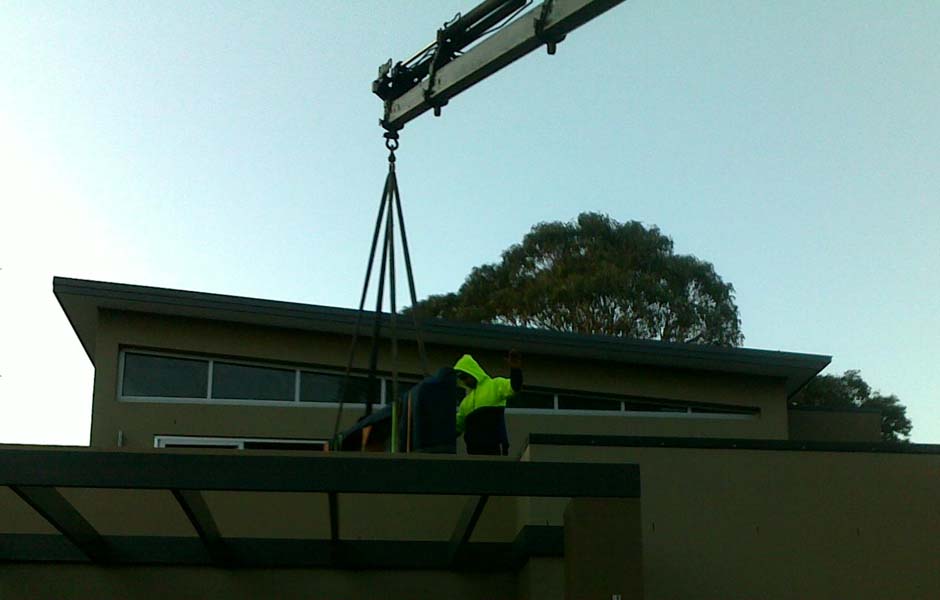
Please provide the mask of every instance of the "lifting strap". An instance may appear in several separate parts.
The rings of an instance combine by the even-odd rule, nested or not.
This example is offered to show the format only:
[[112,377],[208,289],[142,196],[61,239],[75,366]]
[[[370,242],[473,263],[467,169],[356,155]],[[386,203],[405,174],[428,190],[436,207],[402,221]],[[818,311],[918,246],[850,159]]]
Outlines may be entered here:
[[411,315],[417,343],[423,376],[427,377],[429,373],[426,353],[420,324],[414,280],[395,167],[396,162],[395,151],[399,146],[397,131],[385,131],[385,146],[389,151],[389,167],[376,220],[362,292],[344,375],[338,394],[338,406],[332,439],[334,445],[338,445],[339,430],[344,404],[349,400],[350,390],[349,381],[359,336],[379,238],[384,226],[384,231],[375,308],[373,315],[372,342],[369,358],[366,416],[371,414],[373,405],[379,398],[379,383],[377,375],[379,344],[383,318],[382,310],[386,274],[389,279],[389,296],[390,310],[388,319],[390,331],[392,384],[390,402],[398,402],[398,350],[395,257],[395,222],[397,218],[411,302]]

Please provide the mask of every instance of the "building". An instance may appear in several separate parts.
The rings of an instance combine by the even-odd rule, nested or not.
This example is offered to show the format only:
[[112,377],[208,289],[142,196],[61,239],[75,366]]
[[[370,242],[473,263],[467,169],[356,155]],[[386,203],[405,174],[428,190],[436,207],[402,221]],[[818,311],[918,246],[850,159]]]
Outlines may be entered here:
[[[416,597],[499,598],[830,598],[934,598],[940,594],[940,447],[881,444],[879,413],[793,410],[787,400],[829,363],[827,356],[580,336],[507,327],[431,322],[423,331],[431,367],[449,365],[469,351],[494,375],[505,374],[504,351],[517,347],[525,357],[526,390],[507,410],[513,456],[496,459],[460,456],[387,456],[323,451],[336,426],[349,427],[362,415],[364,403],[348,403],[339,416],[336,399],[357,317],[357,311],[227,296],[57,278],[53,290],[95,368],[91,449],[1,447],[0,538],[0,589],[13,597],[56,597],[66,591],[150,598],[172,594],[245,598],[265,594],[310,598]],[[401,379],[408,384],[422,377],[414,330],[399,322]],[[354,398],[364,399],[365,372],[353,372]],[[390,365],[391,344],[382,337],[379,366]],[[368,340],[357,347],[354,365],[367,365]],[[381,402],[391,401],[388,369],[383,373]]]

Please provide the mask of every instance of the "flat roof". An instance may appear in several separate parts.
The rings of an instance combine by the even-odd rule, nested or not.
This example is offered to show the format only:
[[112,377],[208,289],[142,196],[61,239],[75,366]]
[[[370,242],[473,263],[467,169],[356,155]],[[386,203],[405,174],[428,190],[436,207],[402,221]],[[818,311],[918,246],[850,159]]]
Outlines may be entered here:
[[[530,328],[459,322],[428,318],[421,323],[422,336],[427,343],[463,347],[469,350],[504,350],[512,346],[524,353],[634,365],[780,378],[784,380],[789,398],[831,362],[831,356],[741,348],[733,348],[551,331]],[[359,312],[351,309],[125,284],[55,277],[52,290],[93,364],[99,310],[104,309],[229,322],[347,335],[353,334]],[[411,319],[399,318],[397,325],[399,340],[416,339]],[[359,334],[367,339],[371,334],[370,327],[362,327]],[[363,324],[371,322],[374,314],[368,311],[363,315]]]
[[530,433],[522,447],[539,445],[642,448],[659,448],[717,450],[746,450],[771,451],[849,453],[858,453],[940,455],[940,444],[924,444],[904,442],[843,442],[732,438],[705,438],[575,434]]

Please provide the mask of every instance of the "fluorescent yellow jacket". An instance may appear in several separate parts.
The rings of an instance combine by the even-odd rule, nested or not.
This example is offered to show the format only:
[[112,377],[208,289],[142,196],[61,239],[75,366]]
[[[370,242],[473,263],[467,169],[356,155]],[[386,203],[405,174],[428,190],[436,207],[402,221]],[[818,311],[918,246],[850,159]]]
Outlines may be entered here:
[[[459,405],[456,418],[456,431],[458,436],[463,434],[465,420],[468,415],[477,409],[485,407],[505,407],[507,400],[514,395],[510,380],[502,377],[490,378],[473,357],[467,354],[462,356],[454,366],[454,370],[466,373],[477,381],[477,386],[473,389],[468,389],[467,393]],[[458,385],[464,386],[458,379]]]

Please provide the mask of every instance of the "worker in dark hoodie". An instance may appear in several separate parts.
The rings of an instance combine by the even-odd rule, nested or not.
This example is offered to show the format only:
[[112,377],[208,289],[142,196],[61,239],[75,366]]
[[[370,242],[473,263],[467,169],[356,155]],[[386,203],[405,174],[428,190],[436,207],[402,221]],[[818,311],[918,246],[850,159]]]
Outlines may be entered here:
[[512,349],[509,353],[510,378],[498,377],[491,379],[471,355],[463,355],[454,366],[459,386],[466,390],[466,394],[459,406],[456,417],[456,431],[458,436],[463,435],[468,454],[508,455],[509,442],[504,415],[507,400],[522,389],[521,355]]

